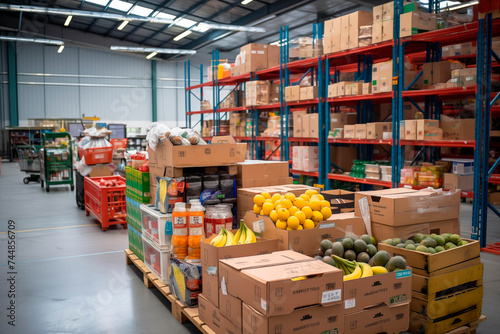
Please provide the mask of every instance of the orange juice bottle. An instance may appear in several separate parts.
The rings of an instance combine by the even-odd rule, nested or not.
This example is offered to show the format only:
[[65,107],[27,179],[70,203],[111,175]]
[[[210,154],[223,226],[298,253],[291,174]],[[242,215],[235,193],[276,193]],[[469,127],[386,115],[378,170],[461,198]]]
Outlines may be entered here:
[[203,207],[199,201],[193,200],[191,203],[191,207],[188,211],[189,216],[188,227],[189,234],[188,241],[188,260],[200,260],[200,244],[204,229],[204,216]]
[[172,257],[178,258],[184,260],[188,255],[188,213],[184,202],[177,202],[172,213],[173,221],[172,251]]

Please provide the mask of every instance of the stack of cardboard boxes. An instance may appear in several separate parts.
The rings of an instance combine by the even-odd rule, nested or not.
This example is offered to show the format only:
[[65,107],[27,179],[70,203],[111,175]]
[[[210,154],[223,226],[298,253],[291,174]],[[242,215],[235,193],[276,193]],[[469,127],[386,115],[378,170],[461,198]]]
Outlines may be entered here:
[[[454,71],[464,68],[460,63],[445,61],[439,62],[423,63],[423,89],[430,89],[447,88],[461,86],[457,83],[462,82],[458,79],[453,82],[450,81],[451,85],[446,85],[452,77],[452,72],[454,73],[454,77],[460,78],[460,71]],[[465,77],[470,71],[466,73],[463,73]],[[463,81],[465,84],[465,79]]]
[[371,83],[357,82],[345,82],[343,81],[328,85],[328,90],[327,97],[330,98],[346,96],[357,95],[366,95],[371,94]]
[[444,178],[443,189],[457,189],[465,191],[469,191],[473,189],[474,181],[474,164],[473,160],[469,159],[458,159],[452,162],[452,173],[448,173],[444,174]]
[[250,43],[242,47],[236,59],[235,66],[231,68],[231,75],[235,76],[251,72],[254,72],[279,65],[280,54],[280,50],[278,46],[263,44]]
[[245,103],[246,106],[266,105],[280,102],[279,85],[274,84],[269,81],[261,81],[250,81],[246,83],[245,98],[246,98]]
[[441,123],[439,120],[419,119],[412,120],[408,119],[401,122],[400,128],[401,132],[401,139],[408,140],[474,140],[475,136],[475,119],[453,119],[449,117],[443,116]]
[[319,134],[319,125],[318,114],[307,114],[307,110],[294,110],[292,114],[293,114],[293,137],[300,138],[318,138]]
[[295,170],[310,172],[318,172],[319,168],[319,148],[316,146],[294,146],[292,152],[292,168]]
[[[372,12],[364,11],[358,11],[353,13],[337,18],[331,20],[325,21],[324,30],[324,43],[325,53],[331,53],[355,48],[359,46],[360,31],[360,27],[372,26]],[[367,38],[367,34],[363,30],[361,39]],[[364,39],[362,43],[367,43]]]
[[[350,139],[385,139],[389,134],[385,135],[383,133],[390,133],[390,136],[392,138],[392,122],[375,122],[373,123],[360,124],[348,125],[344,125],[343,138]],[[338,136],[333,138],[340,138],[339,131],[332,133]]]
[[[230,123],[229,134],[234,137],[242,137],[247,136],[247,117],[250,117],[245,113],[231,113],[230,118]],[[249,134],[250,134],[251,137],[251,131]]]
[[289,55],[290,61],[301,59],[305,59],[309,58],[318,57],[323,55],[323,40],[321,39],[314,41],[313,38],[307,37],[301,37],[296,40],[298,47],[290,48],[289,51]]
[[318,86],[305,86],[295,85],[291,86],[285,87],[285,101],[289,102],[296,101],[312,100],[318,98]]

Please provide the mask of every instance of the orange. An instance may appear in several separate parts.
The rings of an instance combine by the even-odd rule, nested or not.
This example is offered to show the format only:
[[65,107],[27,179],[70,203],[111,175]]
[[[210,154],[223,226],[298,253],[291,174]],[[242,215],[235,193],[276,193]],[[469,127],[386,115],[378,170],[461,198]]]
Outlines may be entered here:
[[326,207],[330,208],[331,205],[330,202],[329,202],[326,200],[321,200],[320,202],[322,207]]
[[260,194],[266,199],[271,199],[271,195],[267,192],[264,192]]
[[287,209],[291,208],[293,206],[292,201],[291,201],[288,199],[283,199],[281,202],[282,207],[286,208]]
[[299,225],[297,229],[298,230],[303,230],[304,229],[302,225]]
[[310,189],[306,191],[305,194],[310,197],[317,194],[319,193],[317,191],[313,189]]
[[320,194],[317,195],[320,200],[324,200],[324,196]]
[[262,207],[257,205],[258,204],[254,204],[253,211],[254,213],[259,214],[260,214],[260,213],[262,209]]
[[265,201],[266,198],[262,195],[259,194],[254,196],[254,202],[257,206],[261,207]]
[[298,218],[294,216],[290,216],[287,220],[287,226],[291,228],[292,229],[296,230],[300,225],[299,219]]
[[332,213],[331,209],[328,207],[323,207],[320,212],[321,212],[322,215],[325,220],[331,217]]
[[302,209],[307,203],[306,202],[303,198],[299,197],[297,197],[293,203],[298,209]]
[[315,227],[316,226],[314,222],[312,220],[308,219],[306,219],[303,225],[304,229],[311,229]]
[[269,216],[270,212],[274,210],[274,205],[271,203],[265,202],[262,207],[262,208],[264,215]]
[[304,212],[300,211],[298,211],[294,213],[294,216],[298,218],[300,223],[300,224],[304,224],[305,220],[306,220],[306,216]]
[[320,211],[322,207],[321,204],[322,203],[318,200],[311,200],[309,203],[309,207],[314,211]]
[[295,194],[291,193],[286,193],[285,196],[285,198],[291,201],[291,202],[295,201]]
[[321,212],[317,211],[313,211],[312,221],[313,220],[315,222],[321,222],[323,219],[323,214],[322,216]]
[[279,208],[281,209],[277,210],[278,219],[286,222],[290,215],[287,209],[283,208]]
[[277,220],[276,223],[276,227],[279,229],[285,230],[287,227],[287,222],[285,221]]
[[307,194],[304,194],[300,195],[300,198],[304,199],[307,203],[310,199],[310,196],[306,195]]
[[272,221],[276,223],[278,219],[278,216],[276,210],[272,210],[269,215],[269,217],[270,217]]
[[306,219],[310,219],[311,218],[313,214],[313,210],[308,206],[304,206],[301,211],[305,213]]
[[275,210],[277,211],[281,208],[282,208],[281,204],[277,204],[276,206],[275,204]]
[[297,211],[300,211],[297,207],[293,206],[287,210],[289,211],[289,212],[292,217]]
[[279,200],[281,200],[281,195],[276,193],[276,194],[273,195],[271,199],[273,202],[273,203]]

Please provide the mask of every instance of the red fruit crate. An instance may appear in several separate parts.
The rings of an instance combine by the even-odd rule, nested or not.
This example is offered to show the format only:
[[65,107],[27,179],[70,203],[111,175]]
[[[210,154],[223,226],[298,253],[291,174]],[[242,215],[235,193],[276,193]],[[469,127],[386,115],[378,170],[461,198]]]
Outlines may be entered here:
[[[87,217],[91,212],[101,224],[103,231],[106,231],[109,226],[112,225],[122,224],[125,228],[127,227],[126,216],[126,197],[125,193],[126,187],[125,178],[118,176],[108,176],[106,177],[85,177],[84,181],[85,195],[85,209]],[[108,181],[113,181],[116,183],[121,183],[124,185],[111,187],[101,186],[100,182],[101,180]]]
[[127,148],[127,144],[128,142],[127,138],[123,138],[125,139],[111,139],[110,142],[113,146],[114,149],[120,149],[118,148],[125,149]]
[[88,165],[103,164],[112,163],[113,147],[111,146],[109,147],[88,148],[83,151],[83,152],[85,159],[85,163]]

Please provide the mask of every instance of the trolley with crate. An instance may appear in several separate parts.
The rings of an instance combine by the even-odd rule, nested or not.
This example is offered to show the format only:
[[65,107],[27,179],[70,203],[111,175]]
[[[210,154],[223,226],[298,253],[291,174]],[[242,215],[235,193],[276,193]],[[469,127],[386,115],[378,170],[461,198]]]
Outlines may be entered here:
[[[126,198],[125,194],[126,186],[125,178],[118,176],[108,176],[104,177],[84,177],[85,201],[85,210],[87,217],[91,213],[100,223],[103,231],[107,230],[110,225],[122,225],[127,229],[126,211]],[[112,187],[108,184],[114,184]]]
[[47,192],[49,192],[52,185],[70,185],[71,191],[74,191],[73,162],[73,158],[71,142],[71,135],[66,132],[61,132],[59,133],[46,133],[42,135],[42,148],[40,152],[41,182],[41,187],[45,187]]
[[40,182],[40,176],[41,168],[39,152],[39,146],[31,145],[17,145],[16,148],[19,159],[19,164],[21,172],[28,174],[23,180],[24,184],[29,184],[29,182]]

